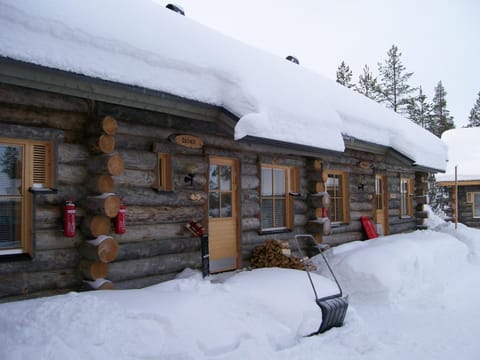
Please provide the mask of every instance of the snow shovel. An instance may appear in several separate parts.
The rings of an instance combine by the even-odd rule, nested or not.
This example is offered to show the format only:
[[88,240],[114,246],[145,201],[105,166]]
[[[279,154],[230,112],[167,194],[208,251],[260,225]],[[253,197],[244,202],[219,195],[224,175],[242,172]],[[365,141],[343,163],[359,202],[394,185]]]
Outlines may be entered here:
[[343,325],[348,306],[348,297],[344,297],[339,283],[335,276],[331,267],[323,253],[324,248],[320,247],[316,242],[313,236],[309,234],[303,234],[299,235],[295,235],[295,242],[302,259],[304,259],[304,255],[299,243],[298,239],[303,237],[311,240],[316,246],[335,282],[339,290],[338,294],[330,295],[325,297],[319,298],[309,271],[304,261],[304,267],[307,274],[315,296],[315,300],[317,304],[321,309],[322,313],[322,322],[318,330],[310,334],[310,336],[322,333],[334,327],[340,327]]

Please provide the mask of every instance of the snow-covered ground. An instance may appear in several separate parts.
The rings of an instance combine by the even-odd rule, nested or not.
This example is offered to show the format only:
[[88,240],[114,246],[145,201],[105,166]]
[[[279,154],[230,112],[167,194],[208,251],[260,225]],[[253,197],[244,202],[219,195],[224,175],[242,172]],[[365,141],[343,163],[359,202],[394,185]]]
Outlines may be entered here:
[[[321,321],[321,312],[314,302],[312,290],[305,272],[274,268],[225,274],[204,279],[197,271],[186,270],[177,279],[140,290],[104,291],[81,293],[4,304],[0,305],[0,359],[290,359],[480,359],[480,345],[478,337],[480,329],[480,231],[459,225],[458,229],[433,216],[428,220],[431,229],[343,245],[328,251],[328,256],[345,291],[349,294],[350,304],[344,326],[313,337],[302,336],[316,329]],[[320,296],[335,291],[334,283],[326,278],[328,274],[320,269],[313,277]],[[321,265],[320,257],[313,260]]]

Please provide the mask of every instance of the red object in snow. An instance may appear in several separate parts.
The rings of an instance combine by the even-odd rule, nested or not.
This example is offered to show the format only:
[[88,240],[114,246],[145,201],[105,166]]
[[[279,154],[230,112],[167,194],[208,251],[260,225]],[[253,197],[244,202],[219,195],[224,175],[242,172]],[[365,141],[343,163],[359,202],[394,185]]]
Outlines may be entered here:
[[366,234],[368,239],[377,238],[378,236],[375,226],[371,220],[366,216],[361,216],[360,219],[361,222]]

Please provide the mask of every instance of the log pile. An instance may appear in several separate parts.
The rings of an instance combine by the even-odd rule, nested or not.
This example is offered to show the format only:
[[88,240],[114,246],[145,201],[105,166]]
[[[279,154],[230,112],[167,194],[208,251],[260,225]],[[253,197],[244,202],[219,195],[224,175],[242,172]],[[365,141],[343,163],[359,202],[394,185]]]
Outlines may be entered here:
[[[288,242],[276,240],[266,240],[264,245],[259,245],[254,248],[250,259],[250,265],[252,268],[277,267],[301,270],[305,269],[302,259],[291,255],[291,251],[289,247]],[[308,270],[315,270],[311,264],[307,264]]]
[[120,198],[112,192],[114,187],[113,176],[121,175],[124,170],[124,163],[119,154],[115,153],[115,135],[117,128],[117,121],[112,116],[106,116],[98,122],[93,122],[89,129],[89,170],[89,180],[87,186],[90,193],[85,202],[86,215],[80,229],[89,240],[84,241],[77,249],[82,257],[79,268],[86,284],[92,289],[99,290],[112,289],[115,285],[106,278],[108,274],[108,264],[116,259],[119,250],[118,241],[109,235],[112,229],[111,222],[118,214],[120,205]]

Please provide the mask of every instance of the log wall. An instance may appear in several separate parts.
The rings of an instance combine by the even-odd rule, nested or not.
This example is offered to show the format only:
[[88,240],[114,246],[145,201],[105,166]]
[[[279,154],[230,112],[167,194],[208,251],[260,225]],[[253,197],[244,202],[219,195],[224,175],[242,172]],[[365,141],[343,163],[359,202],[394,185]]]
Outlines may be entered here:
[[[480,192],[480,186],[458,186],[458,221],[470,227],[480,228],[480,218],[473,218],[473,203],[467,203],[467,192]],[[454,212],[453,207],[455,196],[453,187],[449,187],[448,190],[452,204],[451,203],[451,208],[447,213],[453,214]]]
[[[0,258],[0,301],[12,300],[61,293],[78,289],[82,283],[81,277],[77,269],[81,257],[76,248],[84,239],[80,232],[73,238],[63,237],[62,209],[65,199],[72,198],[77,200],[86,194],[83,184],[87,180],[86,163],[88,155],[84,134],[85,125],[89,122],[91,111],[91,103],[86,100],[2,84],[0,84],[0,125],[2,136],[41,139],[46,137],[57,144],[56,155],[57,169],[56,174],[58,194],[39,194],[34,197],[36,205],[34,222],[35,230],[35,257],[31,259],[16,259]],[[76,215],[76,223],[80,224],[85,212],[79,208]]]
[[[317,159],[332,169],[349,172],[350,223],[333,227],[328,235],[320,235],[319,240],[333,245],[365,238],[359,219],[363,215],[372,216],[375,173],[388,177],[390,233],[414,230],[416,226],[415,218],[401,219],[399,215],[399,177],[415,177],[413,170],[389,156],[349,150],[343,155],[324,155],[320,157],[306,157],[303,153],[262,144],[251,144],[233,141],[230,133],[215,121],[195,121],[174,116],[6,85],[0,87],[0,110],[0,126],[12,136],[19,133],[57,137],[56,168],[58,193],[37,196],[35,224],[36,256],[32,259],[12,261],[0,259],[0,301],[54,294],[85,288],[84,280],[109,279],[108,287],[121,289],[142,287],[170,279],[187,267],[201,268],[201,243],[184,228],[191,219],[207,225],[208,156],[223,156],[239,159],[240,203],[241,267],[248,266],[252,249],[270,239],[292,240],[295,233],[306,233],[307,225],[316,215],[307,199],[294,199],[294,231],[275,234],[260,234],[260,163],[266,163],[294,166],[299,169],[300,191],[304,195],[313,192],[312,187],[321,177],[313,165]],[[107,192],[124,199],[127,209],[127,232],[121,235],[113,233],[114,215],[102,210],[102,202],[95,197]],[[172,191],[158,191],[154,189],[156,176],[157,152],[170,154]],[[62,207],[67,198],[75,198],[77,205],[77,235],[73,238],[63,238]],[[100,235],[109,236],[113,239],[115,254],[106,267],[101,256],[88,246],[90,241]],[[178,133],[194,134],[203,140],[204,146],[199,149],[184,147],[173,143],[169,138]],[[99,120],[108,116],[116,119],[115,129],[99,130]],[[195,176],[191,185],[183,179],[195,167]],[[100,136],[109,135],[105,152]],[[367,181],[362,191],[358,186],[361,175]],[[112,171],[108,164],[114,154],[116,165]],[[359,166],[360,161],[373,165],[366,169]],[[110,228],[105,220],[113,222]]]

